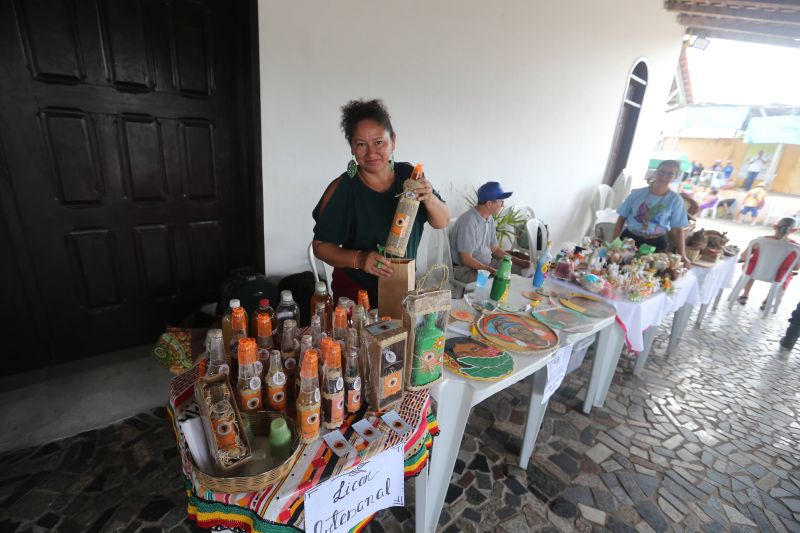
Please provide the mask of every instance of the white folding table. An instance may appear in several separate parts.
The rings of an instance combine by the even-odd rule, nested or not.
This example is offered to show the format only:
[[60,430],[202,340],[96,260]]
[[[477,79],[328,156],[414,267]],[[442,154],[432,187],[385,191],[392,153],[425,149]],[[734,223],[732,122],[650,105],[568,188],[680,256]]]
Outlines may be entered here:
[[[515,362],[515,371],[499,381],[490,382],[470,380],[446,371],[443,381],[430,389],[431,396],[437,401],[437,421],[440,429],[429,465],[430,470],[417,479],[416,500],[416,531],[434,532],[443,506],[451,477],[471,409],[484,400],[522,380],[528,378],[531,386],[531,392],[519,465],[525,469],[531,456],[547,405],[542,403],[542,395],[534,390],[534,384],[537,373],[547,373],[547,363],[556,356],[555,352],[546,356],[512,354]],[[594,321],[590,331],[565,335],[559,331],[561,347],[573,344],[598,332],[603,336],[605,332],[615,326],[613,317]],[[508,304],[524,306],[529,301],[521,296],[522,291],[531,289],[531,279],[513,275],[508,298]],[[449,331],[447,336],[457,336]]]

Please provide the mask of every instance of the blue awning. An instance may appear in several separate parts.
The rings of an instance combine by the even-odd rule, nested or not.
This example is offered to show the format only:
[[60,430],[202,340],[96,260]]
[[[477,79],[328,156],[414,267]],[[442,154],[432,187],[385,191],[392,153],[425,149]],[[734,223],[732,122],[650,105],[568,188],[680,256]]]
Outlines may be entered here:
[[773,116],[771,117],[752,117],[750,121],[744,137],[744,142],[752,144],[796,144],[800,145],[800,116]]

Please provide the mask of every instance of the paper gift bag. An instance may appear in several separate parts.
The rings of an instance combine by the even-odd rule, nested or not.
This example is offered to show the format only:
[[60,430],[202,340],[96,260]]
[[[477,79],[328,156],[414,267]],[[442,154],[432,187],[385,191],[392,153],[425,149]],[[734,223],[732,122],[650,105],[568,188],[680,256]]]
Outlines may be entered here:
[[414,290],[415,286],[415,277],[416,267],[415,260],[411,259],[391,259],[390,262],[393,272],[392,277],[378,277],[378,306],[380,317],[388,316],[398,320],[402,320],[403,312],[403,302],[408,292]]
[[[405,376],[404,380],[406,389],[413,391],[431,387],[442,379],[444,346],[451,304],[451,292],[448,288],[449,270],[445,265],[434,265],[420,280],[417,289],[409,292],[404,301],[404,310],[403,325],[408,332],[405,359]],[[436,277],[431,275],[436,271],[443,272],[439,283],[429,283]]]

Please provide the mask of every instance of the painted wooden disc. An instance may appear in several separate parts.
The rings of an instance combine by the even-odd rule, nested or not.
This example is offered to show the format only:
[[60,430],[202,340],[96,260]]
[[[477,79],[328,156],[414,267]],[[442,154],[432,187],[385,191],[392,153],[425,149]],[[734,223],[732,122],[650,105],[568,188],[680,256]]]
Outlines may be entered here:
[[537,320],[516,314],[506,313],[497,313],[482,316],[477,323],[477,329],[487,342],[502,349],[519,353],[533,353],[552,349],[558,346],[558,335],[549,327]]
[[450,310],[450,317],[457,321],[467,322],[471,322],[475,316],[468,311],[462,310]]
[[445,344],[445,356],[444,361],[446,368],[455,373],[468,379],[484,381],[496,381],[514,372],[514,359],[509,353],[490,346],[480,340],[469,337],[454,337],[447,340]]
[[570,333],[590,331],[593,326],[593,322],[586,316],[570,309],[561,306],[539,311],[535,311],[531,314],[538,320],[554,329]]
[[598,298],[592,296],[576,293],[574,293],[568,297],[561,298],[560,303],[566,307],[585,315],[594,318],[606,318],[616,316],[616,310],[610,305]]

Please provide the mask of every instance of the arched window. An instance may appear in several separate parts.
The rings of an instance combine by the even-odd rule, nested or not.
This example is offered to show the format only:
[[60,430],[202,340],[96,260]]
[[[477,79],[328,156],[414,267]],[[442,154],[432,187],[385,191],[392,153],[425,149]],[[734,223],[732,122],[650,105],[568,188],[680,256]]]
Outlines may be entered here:
[[648,75],[648,70],[645,60],[641,59],[637,61],[630,73],[619,115],[606,169],[602,182],[611,185],[616,179],[627,164],[637,124],[647,85]]

